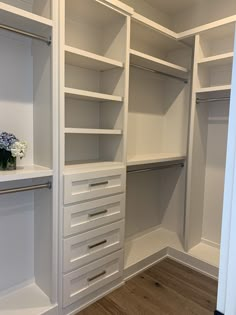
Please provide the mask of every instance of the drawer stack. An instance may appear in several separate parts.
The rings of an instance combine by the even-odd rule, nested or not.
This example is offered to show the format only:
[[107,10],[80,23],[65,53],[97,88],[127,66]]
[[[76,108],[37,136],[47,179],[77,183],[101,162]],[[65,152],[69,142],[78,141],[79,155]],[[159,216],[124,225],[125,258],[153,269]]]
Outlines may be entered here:
[[86,170],[76,173],[64,175],[64,210],[63,265],[63,306],[66,307],[73,303],[78,302],[87,296],[97,291],[105,286],[115,280],[121,278],[123,271],[123,253],[124,233],[125,191],[125,168],[121,166],[114,168],[108,168],[101,170]]

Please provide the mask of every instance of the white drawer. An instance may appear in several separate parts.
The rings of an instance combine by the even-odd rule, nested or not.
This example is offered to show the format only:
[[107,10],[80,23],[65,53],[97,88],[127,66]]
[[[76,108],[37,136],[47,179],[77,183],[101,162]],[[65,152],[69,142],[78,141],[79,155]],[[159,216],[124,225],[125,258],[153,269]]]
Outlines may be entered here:
[[96,228],[100,227],[100,226],[120,220],[124,218],[125,206],[125,194],[117,195],[92,201],[64,207],[64,236],[68,236],[73,234],[80,233]]
[[90,264],[68,274],[63,276],[63,306],[65,307],[79,300],[89,294],[95,291],[122,276],[123,272],[123,251],[119,251],[96,261]]
[[125,167],[120,167],[118,168],[105,170],[101,170],[90,172],[84,172],[76,174],[72,174],[64,175],[64,203],[66,204],[79,202],[85,200],[93,199],[101,197],[124,192],[125,188]]
[[124,221],[120,221],[88,232],[64,240],[64,273],[80,267],[92,261],[100,258],[122,248],[124,240]]

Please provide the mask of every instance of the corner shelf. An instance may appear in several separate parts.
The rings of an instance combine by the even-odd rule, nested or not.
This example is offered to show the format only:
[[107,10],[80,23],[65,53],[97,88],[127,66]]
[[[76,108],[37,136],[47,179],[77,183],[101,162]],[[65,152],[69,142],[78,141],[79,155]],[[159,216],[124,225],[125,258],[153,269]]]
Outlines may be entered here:
[[122,102],[122,100],[123,100],[121,96],[115,96],[107,94],[100,93],[83,90],[70,88],[65,88],[64,93],[65,91],[65,96],[71,98],[84,100],[93,101],[109,101]]
[[172,63],[166,61],[143,53],[132,49],[130,49],[130,61],[131,65],[133,64],[137,65],[141,67],[152,69],[154,71],[158,71],[167,74],[179,77],[183,79],[187,79],[188,75],[188,70],[185,68]]
[[102,129],[84,128],[65,128],[65,134],[88,134],[105,135],[120,135],[122,134],[122,130],[112,129]]
[[49,32],[53,25],[53,24],[52,20],[45,18],[40,16],[18,8],[8,5],[4,3],[0,3],[0,18],[1,24],[3,24],[7,26],[19,29],[27,32],[34,33],[38,35],[43,36]]
[[125,66],[122,62],[98,55],[84,50],[65,45],[65,60],[66,64],[77,66],[84,68],[89,69],[100,71],[104,71],[116,68],[122,68]]
[[232,64],[233,60],[234,53],[232,52],[228,53],[203,58],[198,61],[198,64],[204,66],[210,67],[219,66],[230,64]]
[[21,180],[37,178],[52,176],[53,175],[53,171],[51,169],[44,167],[36,165],[32,165],[30,166],[25,166],[19,167],[15,170],[7,171],[0,171],[0,182],[4,182],[17,180]]

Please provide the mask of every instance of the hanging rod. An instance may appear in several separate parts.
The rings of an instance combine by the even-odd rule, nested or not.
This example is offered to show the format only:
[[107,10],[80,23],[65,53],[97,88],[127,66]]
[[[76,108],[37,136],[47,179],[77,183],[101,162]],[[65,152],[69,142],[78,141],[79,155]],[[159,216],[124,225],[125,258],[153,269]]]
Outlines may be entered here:
[[23,36],[32,38],[46,43],[49,45],[51,44],[51,38],[44,37],[39,35],[28,32],[18,29],[2,24],[0,24],[0,29],[3,29],[8,31],[11,32],[19,34]]
[[196,104],[202,103],[211,102],[223,101],[230,100],[230,97],[221,97],[219,98],[211,98],[203,99],[197,98],[196,100]]
[[51,189],[52,187],[52,186],[51,182],[49,182],[45,184],[34,185],[22,187],[9,189],[0,190],[0,195],[8,194],[12,193],[21,192],[29,191],[43,189],[48,188],[46,189]]
[[154,73],[160,74],[164,76],[170,77],[170,78],[178,80],[184,82],[186,85],[188,82],[188,80],[180,77],[165,73],[161,71],[156,70],[146,67],[134,64],[130,64],[130,66],[140,69],[148,71]]
[[168,165],[153,167],[140,169],[138,170],[127,170],[127,172],[128,174],[141,173],[153,171],[156,171],[162,169],[166,169],[176,167],[184,167],[184,163],[182,161],[181,163],[177,163]]

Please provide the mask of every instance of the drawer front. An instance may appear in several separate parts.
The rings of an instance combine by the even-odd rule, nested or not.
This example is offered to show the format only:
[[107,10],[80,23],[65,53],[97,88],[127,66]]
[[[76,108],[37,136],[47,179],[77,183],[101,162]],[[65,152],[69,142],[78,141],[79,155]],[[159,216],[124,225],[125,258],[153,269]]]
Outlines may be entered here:
[[64,236],[67,236],[78,233],[81,233],[101,226],[107,224],[120,220],[124,218],[125,206],[125,194],[117,195],[92,201],[64,207]]
[[68,274],[63,276],[63,306],[65,307],[79,300],[89,294],[95,291],[122,276],[123,272],[123,251],[119,251],[96,261],[88,265]]
[[122,248],[124,240],[124,221],[120,221],[79,235],[64,240],[64,273],[80,267],[92,261],[100,258]]
[[93,199],[101,197],[124,192],[125,188],[125,167],[120,167],[120,168],[108,170],[88,172],[77,174],[64,175],[64,204],[74,203],[86,200]]

